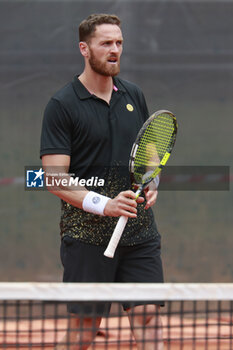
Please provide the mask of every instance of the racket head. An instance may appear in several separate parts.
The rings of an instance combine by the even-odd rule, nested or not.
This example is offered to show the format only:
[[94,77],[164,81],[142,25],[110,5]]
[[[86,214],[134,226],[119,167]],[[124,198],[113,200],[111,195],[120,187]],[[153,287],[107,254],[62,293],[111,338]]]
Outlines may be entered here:
[[167,110],[159,110],[151,115],[143,125],[138,134],[132,149],[130,157],[129,166],[131,180],[133,184],[141,185],[144,188],[158,175],[162,168],[167,163],[175,143],[178,127],[177,120],[173,113]]

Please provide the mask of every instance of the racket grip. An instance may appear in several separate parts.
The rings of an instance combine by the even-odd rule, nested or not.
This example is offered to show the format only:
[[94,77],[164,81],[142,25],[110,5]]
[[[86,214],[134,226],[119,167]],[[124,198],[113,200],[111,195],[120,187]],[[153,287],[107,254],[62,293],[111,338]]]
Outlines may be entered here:
[[119,219],[117,224],[112,235],[108,245],[104,253],[105,256],[111,258],[113,258],[118,244],[123,232],[128,220],[128,217],[122,216]]

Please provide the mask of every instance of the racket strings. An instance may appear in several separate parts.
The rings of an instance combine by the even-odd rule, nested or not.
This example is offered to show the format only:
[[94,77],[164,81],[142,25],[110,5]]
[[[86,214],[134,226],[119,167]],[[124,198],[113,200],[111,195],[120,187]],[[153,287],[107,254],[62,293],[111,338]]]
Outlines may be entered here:
[[141,160],[145,165],[152,156],[157,155],[159,158],[161,160],[166,152],[168,151],[174,131],[174,126],[170,119],[167,120],[167,123],[162,123],[158,120],[154,119],[148,126],[143,135],[139,143],[136,155],[135,160]]
[[169,115],[165,114],[161,114],[152,120],[145,130],[139,142],[137,150],[134,161],[134,175],[139,183],[142,177],[145,173],[151,172],[159,166],[160,162],[172,146],[173,137],[175,132],[175,127],[172,119]]

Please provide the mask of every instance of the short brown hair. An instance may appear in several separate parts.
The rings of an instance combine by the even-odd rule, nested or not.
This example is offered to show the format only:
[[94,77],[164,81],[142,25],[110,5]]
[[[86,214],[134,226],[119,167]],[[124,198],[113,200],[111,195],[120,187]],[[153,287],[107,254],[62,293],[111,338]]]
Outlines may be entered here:
[[88,41],[93,35],[97,26],[103,24],[112,24],[117,25],[120,27],[121,22],[117,15],[103,14],[92,14],[80,23],[79,28],[79,41]]

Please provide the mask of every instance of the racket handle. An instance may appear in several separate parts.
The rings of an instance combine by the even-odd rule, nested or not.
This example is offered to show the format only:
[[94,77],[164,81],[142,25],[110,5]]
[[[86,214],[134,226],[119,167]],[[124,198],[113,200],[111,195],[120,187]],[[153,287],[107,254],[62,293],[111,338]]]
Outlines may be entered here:
[[117,224],[112,235],[108,245],[104,253],[105,256],[111,258],[115,257],[114,256],[114,254],[118,244],[123,232],[128,220],[128,217],[122,216],[119,219]]

